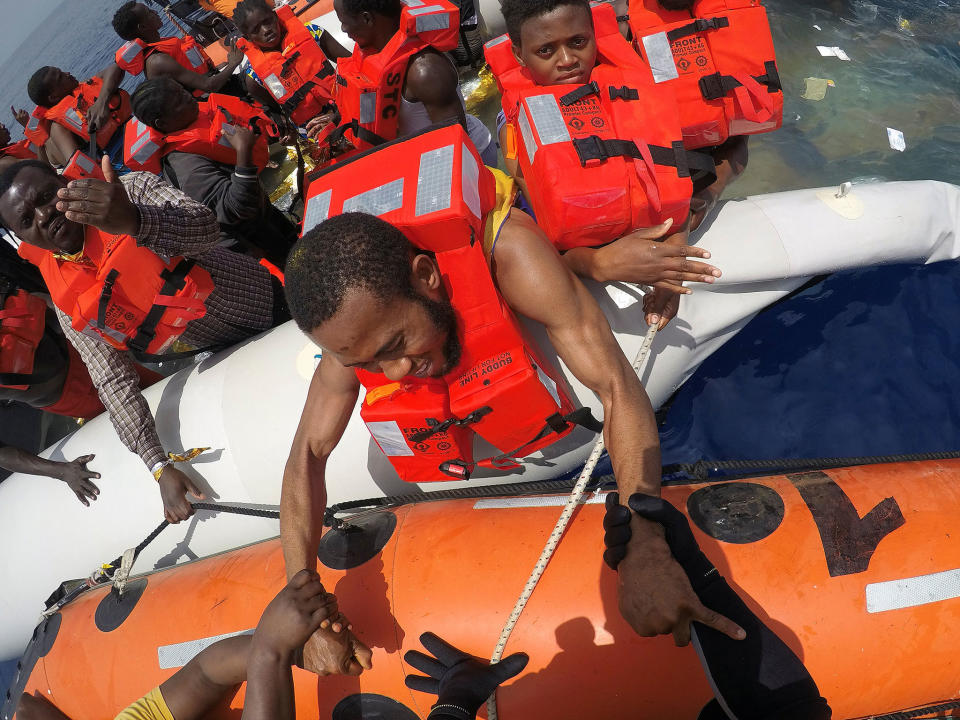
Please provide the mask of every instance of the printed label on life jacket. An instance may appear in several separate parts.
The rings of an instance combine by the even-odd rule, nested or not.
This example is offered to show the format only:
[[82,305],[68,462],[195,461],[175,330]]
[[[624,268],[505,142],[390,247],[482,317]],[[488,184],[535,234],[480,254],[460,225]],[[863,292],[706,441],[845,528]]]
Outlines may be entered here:
[[366,423],[367,428],[385,455],[389,457],[404,456],[414,456],[414,452],[407,444],[404,435],[396,421],[378,421]]
[[561,105],[560,109],[570,134],[575,137],[587,137],[606,130],[607,125],[600,99],[595,95],[589,95],[570,105]]
[[671,45],[676,68],[682,76],[694,74],[698,75],[709,74],[714,71],[713,65],[710,59],[710,53],[705,39],[699,35],[694,35],[678,39]]
[[665,31],[651,35],[645,36],[642,40],[647,57],[648,63],[651,69],[655,83],[659,83],[679,78],[679,74],[674,59],[674,55]]
[[461,389],[478,380],[485,380],[490,379],[491,374],[513,363],[514,360],[512,351],[505,351],[493,357],[486,358],[473,366],[457,379],[457,384]]

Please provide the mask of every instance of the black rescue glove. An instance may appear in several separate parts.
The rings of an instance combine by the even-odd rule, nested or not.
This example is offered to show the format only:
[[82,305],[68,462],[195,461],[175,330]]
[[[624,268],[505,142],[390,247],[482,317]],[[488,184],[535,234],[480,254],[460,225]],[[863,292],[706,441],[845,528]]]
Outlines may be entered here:
[[800,660],[787,645],[749,609],[701,550],[685,516],[667,501],[649,495],[635,494],[628,499],[629,509],[619,504],[618,493],[609,493],[606,499],[604,562],[615,569],[626,553],[626,546],[632,535],[630,529],[631,510],[641,517],[660,524],[664,528],[666,541],[674,557],[684,570],[694,590],[704,605],[736,622],[747,632],[746,639],[738,641],[699,623],[694,624],[693,642],[705,671],[721,702],[713,701],[701,713],[701,720],[728,717],[734,720],[829,720],[833,713]]
[[520,673],[528,663],[529,657],[524,653],[515,653],[492,665],[465,653],[450,645],[433,633],[427,632],[420,636],[421,643],[435,657],[413,650],[406,652],[403,659],[410,665],[428,676],[410,674],[404,679],[408,688],[440,696],[429,718],[455,718],[465,720],[472,720],[478,710],[500,684]]

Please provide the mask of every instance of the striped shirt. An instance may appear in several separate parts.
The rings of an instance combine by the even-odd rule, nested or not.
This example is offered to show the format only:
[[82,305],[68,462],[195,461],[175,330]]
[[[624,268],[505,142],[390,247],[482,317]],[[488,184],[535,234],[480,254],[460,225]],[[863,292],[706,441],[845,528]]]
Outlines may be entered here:
[[[136,236],[137,244],[150,249],[167,259],[178,256],[193,257],[211,276],[216,287],[206,302],[206,316],[190,322],[180,339],[181,343],[196,348],[231,344],[267,329],[273,324],[273,287],[269,273],[254,258],[217,247],[221,237],[214,213],[151,173],[135,172],[122,177],[121,181],[140,214],[140,229]],[[57,314],[65,334],[81,356],[120,439],[129,450],[138,454],[149,469],[166,456],[147,403],[139,389],[139,382],[130,353],[117,350],[102,340],[85,335],[73,329],[68,316],[58,309]]]

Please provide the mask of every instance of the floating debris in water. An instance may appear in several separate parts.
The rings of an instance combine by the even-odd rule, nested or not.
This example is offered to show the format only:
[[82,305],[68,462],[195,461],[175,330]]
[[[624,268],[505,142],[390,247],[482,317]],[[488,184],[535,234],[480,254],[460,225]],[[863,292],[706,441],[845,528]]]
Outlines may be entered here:
[[890,147],[895,150],[902,152],[906,150],[905,138],[902,131],[888,127],[887,132]]
[[822,29],[819,25],[815,24],[812,27],[819,31],[822,31]]
[[805,80],[805,88],[801,96],[802,98],[813,101],[819,101],[824,100],[828,87],[835,86],[831,80],[827,79],[812,77],[807,77]]
[[816,46],[821,56],[828,57],[833,56],[845,61],[850,61],[850,57],[839,47],[835,46],[830,47],[826,46]]

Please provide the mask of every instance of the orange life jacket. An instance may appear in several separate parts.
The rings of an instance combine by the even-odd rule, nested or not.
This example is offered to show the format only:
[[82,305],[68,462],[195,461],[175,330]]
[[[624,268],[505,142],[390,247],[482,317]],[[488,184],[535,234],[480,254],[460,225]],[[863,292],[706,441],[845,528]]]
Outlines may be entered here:
[[85,153],[78,149],[74,153],[70,158],[63,170],[62,176],[69,180],[74,180],[89,177],[101,180],[105,180],[102,170],[98,162]]
[[19,159],[36,159],[38,156],[38,147],[27,138],[16,143],[13,143],[0,149],[0,157],[11,157]]
[[162,355],[184,331],[188,323],[206,315],[205,302],[215,287],[210,275],[193,260],[180,257],[165,260],[147,248],[139,247],[132,236],[107,234],[92,226],[87,226],[81,260],[76,262],[60,259],[51,252],[26,243],[20,243],[18,253],[39,268],[55,305],[70,317],[74,329],[102,339],[117,349],[130,350],[141,356]]
[[599,61],[586,85],[537,85],[516,60],[507,35],[491,41],[486,45],[486,58],[499,84],[509,139],[503,153],[517,157],[527,186],[526,195],[546,236],[561,250],[608,243],[638,228],[650,227],[672,217],[678,227],[687,219],[693,187],[691,171],[713,173],[714,163],[708,156],[687,151],[683,145],[674,95],[669,89],[652,84],[648,70],[618,30],[615,13],[608,3],[598,3],[592,7]]
[[302,125],[323,112],[324,107],[332,103],[335,72],[311,33],[290,7],[285,5],[274,10],[284,31],[282,51],[265,52],[252,43],[243,39],[238,40],[238,47],[245,52],[252,68],[286,114],[296,123]]
[[45,382],[52,377],[38,377],[34,370],[36,352],[44,335],[47,306],[42,299],[23,290],[14,287],[4,279],[0,279],[0,387],[17,390],[26,390],[32,385]]
[[366,53],[355,47],[352,56],[337,60],[337,74],[334,94],[337,108],[341,116],[340,133],[361,150],[395,139],[397,135],[401,97],[408,63],[411,57],[429,47],[445,52],[457,48],[459,40],[459,8],[448,0],[433,0],[428,4],[423,0],[408,0],[404,5],[400,18],[400,26],[397,32],[379,53]]
[[[83,138],[89,137],[86,117],[86,113],[99,96],[103,83],[102,78],[94,77],[79,84],[76,89],[51,108],[35,107],[25,131],[25,136],[38,147],[43,145],[49,138],[50,122],[56,122],[73,133]],[[101,149],[105,148],[114,134],[132,115],[129,94],[123,90],[119,90],[110,100],[110,119],[96,133],[97,146]]]
[[277,129],[259,106],[255,106],[233,96],[210,93],[206,101],[200,101],[197,119],[185,129],[167,134],[155,129],[136,119],[129,121],[125,127],[124,156],[126,166],[133,170],[140,170],[160,174],[162,157],[176,151],[201,155],[217,162],[232,165],[236,163],[236,151],[224,132],[224,128],[250,127],[259,135],[252,152],[253,164],[262,171],[269,159],[268,136],[277,134]]
[[[485,215],[495,204],[495,183],[460,124],[455,124],[390,143],[319,172],[308,187],[305,211],[304,232],[331,216],[354,210],[378,215],[403,232],[414,246],[434,253],[455,315],[462,354],[459,364],[442,378],[407,377],[392,383],[382,374],[357,370],[357,375],[367,391],[360,414],[376,441],[401,478],[415,483],[467,477],[476,465],[504,469],[518,467],[515,460],[549,444],[570,432],[573,406],[562,382],[525,336],[520,324],[497,290],[482,249]],[[477,462],[473,458],[473,432],[479,434],[503,454]]]
[[144,72],[146,59],[155,52],[160,52],[171,56],[176,62],[189,71],[204,74],[214,70],[214,65],[202,46],[191,36],[187,35],[183,37],[168,37],[154,43],[146,43],[138,38],[127,42],[116,51],[115,60],[117,65],[127,72],[136,75]]
[[689,149],[717,145],[733,136],[767,132],[780,128],[782,121],[783,97],[771,32],[762,0],[695,0],[690,11],[666,11],[657,0],[629,0],[629,21],[637,50],[651,67],[655,81],[673,85],[678,99],[685,143]]
[[[104,407],[87,369],[78,353],[71,343],[64,340],[67,352],[67,361],[66,375],[60,397],[51,405],[42,407],[42,411],[55,414],[86,419],[90,419],[104,412]],[[138,375],[149,372],[137,364]]]

